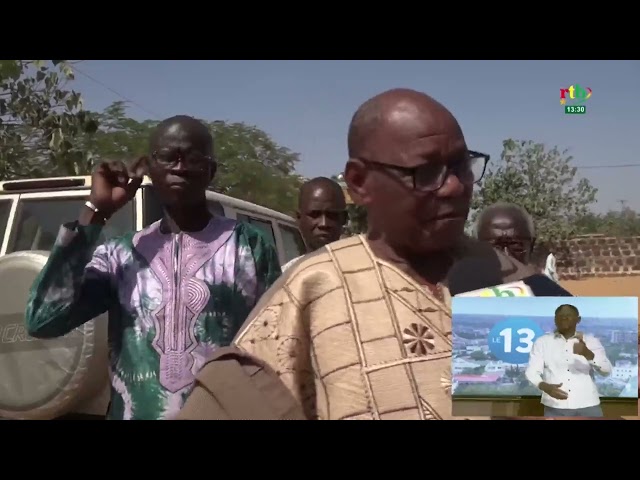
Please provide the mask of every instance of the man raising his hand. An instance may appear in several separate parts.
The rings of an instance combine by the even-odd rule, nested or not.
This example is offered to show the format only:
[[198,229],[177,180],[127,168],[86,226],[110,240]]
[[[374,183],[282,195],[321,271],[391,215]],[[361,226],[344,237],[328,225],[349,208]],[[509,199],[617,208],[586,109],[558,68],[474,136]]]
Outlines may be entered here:
[[[32,287],[26,312],[26,324],[29,335],[38,338],[52,338],[62,336],[109,310],[111,401],[107,419],[168,419],[177,414],[193,387],[196,375],[206,360],[218,347],[228,345],[260,297],[281,273],[275,249],[260,233],[250,225],[211,215],[207,208],[205,192],[216,172],[212,137],[206,126],[192,117],[176,116],[161,122],[150,138],[150,158],[141,160],[129,172],[122,163],[103,163],[92,177],[91,193],[77,220],[63,225],[47,263]],[[131,232],[96,246],[101,230],[111,216],[133,198],[147,171],[163,204],[166,217],[139,232]]]

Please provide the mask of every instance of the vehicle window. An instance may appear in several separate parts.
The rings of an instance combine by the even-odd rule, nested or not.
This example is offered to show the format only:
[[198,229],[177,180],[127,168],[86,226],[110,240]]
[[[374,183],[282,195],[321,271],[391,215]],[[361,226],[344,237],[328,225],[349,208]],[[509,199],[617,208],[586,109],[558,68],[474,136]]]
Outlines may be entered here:
[[[54,198],[46,199],[28,199],[19,201],[13,237],[7,253],[16,251],[33,250],[40,250],[51,251],[60,227],[64,223],[75,221],[85,201],[85,198]],[[134,217],[134,203],[132,201],[111,217],[102,231],[101,241],[123,234],[135,228]]]
[[156,192],[151,186],[145,186],[143,190],[143,228],[145,228],[162,218],[163,214],[163,208]]
[[242,214],[238,213],[236,217],[238,221],[243,221],[255,226],[263,231],[271,241],[272,245],[276,246],[272,222],[256,218]]
[[287,262],[306,253],[306,248],[301,235],[298,229],[287,225],[279,224],[281,235],[283,241],[284,255]]
[[208,199],[207,202],[208,208],[211,213],[215,215],[224,217],[225,215],[224,209],[222,205],[217,201]]
[[0,200],[0,246],[2,245],[4,238],[11,208],[12,204],[12,201],[6,200]]

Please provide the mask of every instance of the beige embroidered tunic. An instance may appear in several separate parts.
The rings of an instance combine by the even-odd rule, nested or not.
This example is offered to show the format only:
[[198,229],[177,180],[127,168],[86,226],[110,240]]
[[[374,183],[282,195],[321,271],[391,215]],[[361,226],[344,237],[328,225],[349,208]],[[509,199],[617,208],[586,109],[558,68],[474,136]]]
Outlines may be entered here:
[[[236,347],[268,364],[302,405],[306,418],[329,419],[400,419],[423,420],[461,418],[452,416],[451,383],[451,302],[448,290],[443,287],[443,299],[439,300],[415,281],[394,266],[375,257],[363,236],[356,236],[333,243],[306,257],[286,272],[263,297],[234,341]],[[497,255],[510,280],[528,270],[490,249],[491,255]]]

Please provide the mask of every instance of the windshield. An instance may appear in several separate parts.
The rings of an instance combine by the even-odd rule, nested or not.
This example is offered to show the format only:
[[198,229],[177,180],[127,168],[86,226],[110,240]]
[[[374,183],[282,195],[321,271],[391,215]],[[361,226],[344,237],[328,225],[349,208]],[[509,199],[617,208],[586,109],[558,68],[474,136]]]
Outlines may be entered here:
[[[73,198],[68,197],[62,198],[54,198],[20,199],[10,243],[7,253],[28,250],[38,250],[51,251],[61,225],[65,223],[75,221],[85,201],[85,196]],[[120,235],[135,229],[134,216],[134,202],[131,202],[111,217],[102,232],[101,241]],[[0,220],[2,216],[0,212]]]

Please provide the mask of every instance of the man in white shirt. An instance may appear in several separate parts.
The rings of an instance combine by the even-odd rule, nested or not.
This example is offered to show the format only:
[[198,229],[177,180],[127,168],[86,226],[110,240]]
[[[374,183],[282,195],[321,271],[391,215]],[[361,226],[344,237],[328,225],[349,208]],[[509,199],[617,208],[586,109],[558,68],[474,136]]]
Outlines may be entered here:
[[[310,252],[318,250],[328,244],[340,239],[347,219],[346,202],[343,190],[337,182],[325,177],[317,177],[304,183],[300,189],[298,205],[297,222],[305,242]],[[299,256],[286,263],[282,268],[283,272],[299,260],[303,256]]]
[[546,259],[545,266],[543,272],[545,275],[556,282],[559,282],[559,278],[557,274],[556,267],[556,260],[555,256],[550,252]]
[[555,310],[555,331],[538,338],[534,343],[525,375],[529,381],[543,392],[541,401],[545,408],[545,417],[603,417],[599,394],[593,378],[594,372],[607,377],[611,372],[612,366],[601,343],[595,336],[576,331],[576,327],[581,320],[578,309],[572,305],[564,304]]

